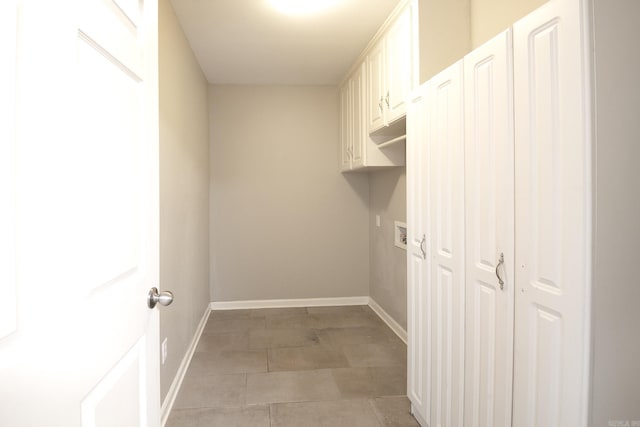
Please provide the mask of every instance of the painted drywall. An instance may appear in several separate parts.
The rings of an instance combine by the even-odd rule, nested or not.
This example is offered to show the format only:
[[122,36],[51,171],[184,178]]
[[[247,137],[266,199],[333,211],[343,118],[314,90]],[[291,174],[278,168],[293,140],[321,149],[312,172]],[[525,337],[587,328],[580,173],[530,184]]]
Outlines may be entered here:
[[523,17],[546,2],[548,0],[470,0],[471,47],[476,48],[496,35],[511,26],[514,22]]
[[[375,171],[369,174],[370,202],[369,231],[371,240],[369,252],[370,260],[370,283],[369,292],[371,297],[401,326],[406,330],[407,324],[407,261],[406,250],[395,246],[395,221],[406,223],[406,178],[405,167]],[[376,216],[380,216],[380,227],[377,226]]]
[[161,366],[161,395],[164,399],[203,315],[209,304],[208,268],[208,126],[207,83],[184,36],[168,0],[159,0],[159,63],[160,127],[160,288],[173,291],[175,298],[173,304],[160,310],[160,341],[167,339],[168,353],[165,364]]
[[471,50],[470,0],[419,0],[419,37],[420,67],[420,82],[424,82],[461,58]]
[[636,0],[594,0],[595,60],[595,99],[597,104],[595,128],[596,135],[595,194],[595,249],[593,301],[593,379],[591,427],[615,425],[637,425],[640,421],[640,367],[640,342],[638,328],[640,324],[640,289],[637,264],[640,251],[640,193],[637,188],[640,177],[638,162],[640,158],[640,127],[638,101],[640,94],[638,79],[640,72],[640,51],[634,46],[640,38],[638,22],[640,15],[640,3]]
[[274,86],[214,86],[209,87],[210,129],[211,295],[213,301],[229,301],[362,296],[368,295],[369,271],[369,221],[367,176],[363,174],[340,174],[339,169],[338,118],[338,93],[336,87]]

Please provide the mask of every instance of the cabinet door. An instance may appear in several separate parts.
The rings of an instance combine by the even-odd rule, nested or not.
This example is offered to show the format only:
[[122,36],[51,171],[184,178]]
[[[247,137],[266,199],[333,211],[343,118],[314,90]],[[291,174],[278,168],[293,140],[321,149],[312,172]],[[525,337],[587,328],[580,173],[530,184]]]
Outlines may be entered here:
[[412,88],[413,79],[412,54],[412,5],[409,5],[403,10],[389,30],[386,37],[386,83],[387,89],[383,94],[384,100],[384,106],[387,115],[386,120],[388,124],[405,115],[406,111],[405,99]]
[[590,129],[587,118],[589,113],[587,43],[580,38],[587,32],[582,24],[581,2],[570,0],[553,0],[514,25],[515,153],[516,229],[516,304],[513,426],[526,427],[586,426],[589,390],[589,332],[588,328],[591,245],[591,154]]
[[431,355],[431,426],[461,427],[463,420],[464,347],[464,285],[465,275],[464,252],[464,199],[463,80],[463,64],[461,60],[431,79],[428,134],[427,145],[428,170],[430,175],[429,190],[429,208],[430,228],[427,237],[430,246],[431,268],[429,281],[431,333],[430,351]]
[[352,168],[360,167],[364,166],[365,160],[365,150],[368,137],[366,126],[366,106],[365,102],[366,84],[366,66],[364,62],[357,69],[350,80],[351,86],[351,108],[352,140],[352,148],[351,152],[352,158]]
[[[466,298],[465,381],[465,427],[511,427],[513,350],[514,268],[514,156],[511,32],[506,31],[475,50],[464,58],[465,96],[465,138]],[[504,281],[502,286],[497,275]]]
[[341,164],[341,171],[347,171],[351,169],[351,151],[352,147],[351,116],[351,99],[350,81],[346,81],[340,89],[339,97],[340,107],[340,132]]
[[385,86],[385,41],[383,39],[372,49],[367,57],[368,71],[368,81],[369,93],[368,106],[369,114],[368,131],[371,132],[381,128],[386,125],[384,110],[384,96],[386,95]]
[[408,388],[407,393],[412,405],[412,413],[422,426],[427,426],[430,418],[431,392],[431,356],[429,352],[431,339],[430,304],[429,280],[431,259],[427,239],[430,235],[429,230],[429,205],[428,201],[429,177],[428,160],[426,152],[428,113],[428,84],[424,84],[411,97],[407,114],[407,139],[406,143],[407,159],[406,167],[407,187],[407,215],[408,255],[407,259],[408,307]]

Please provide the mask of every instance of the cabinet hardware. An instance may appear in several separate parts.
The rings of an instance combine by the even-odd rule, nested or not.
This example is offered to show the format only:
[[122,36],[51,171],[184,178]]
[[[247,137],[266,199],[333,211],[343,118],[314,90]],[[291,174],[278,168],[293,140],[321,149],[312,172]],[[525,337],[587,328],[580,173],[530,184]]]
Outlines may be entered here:
[[499,268],[500,266],[504,264],[504,256],[502,252],[500,255],[500,257],[498,263],[496,266],[495,273],[498,279],[498,281],[500,285],[500,289],[503,290],[504,288],[504,282],[500,275]]

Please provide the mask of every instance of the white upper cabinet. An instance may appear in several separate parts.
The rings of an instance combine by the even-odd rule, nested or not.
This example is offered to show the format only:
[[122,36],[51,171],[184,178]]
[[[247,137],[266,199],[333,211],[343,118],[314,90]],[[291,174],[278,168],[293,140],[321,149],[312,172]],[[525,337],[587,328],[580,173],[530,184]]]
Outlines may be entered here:
[[410,4],[403,11],[389,30],[386,39],[386,80],[387,90],[385,96],[386,117],[388,124],[406,115],[406,98],[417,82],[417,73],[413,66],[413,57],[412,50],[415,46],[412,37],[413,31],[412,20],[415,13]]
[[[405,0],[393,12],[355,64],[340,88],[340,117],[341,171],[366,170],[383,167],[400,166],[405,165],[405,151],[404,136],[406,132],[404,118],[406,114],[405,98],[416,85],[418,71],[416,66],[417,60],[417,27],[413,21],[417,19],[417,0]],[[377,129],[376,135],[370,136],[372,129]]]
[[[403,7],[375,45],[367,54],[367,61],[370,78],[369,83],[369,133],[377,133],[402,118],[406,116],[406,98],[411,90],[417,86],[418,75],[417,58],[417,27],[414,23],[417,18],[417,1],[411,1]],[[392,131],[383,133],[395,136]]]
[[371,50],[367,56],[367,64],[369,80],[368,93],[368,129],[379,129],[385,125],[384,103],[385,93],[385,40],[380,40]]

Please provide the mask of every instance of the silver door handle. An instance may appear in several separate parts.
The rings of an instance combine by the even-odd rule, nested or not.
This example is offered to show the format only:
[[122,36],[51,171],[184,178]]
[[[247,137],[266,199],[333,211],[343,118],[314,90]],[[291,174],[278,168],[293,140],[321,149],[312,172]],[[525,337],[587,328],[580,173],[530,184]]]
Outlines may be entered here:
[[152,287],[148,294],[147,302],[150,309],[153,309],[158,303],[163,306],[169,306],[173,301],[173,295],[171,291],[166,291],[159,293],[157,287]]
[[423,259],[426,259],[426,251],[423,246],[426,242],[426,235],[423,235],[423,237],[420,243],[420,249],[422,253],[423,257]]
[[388,108],[390,108],[390,92],[388,91],[386,95],[386,97],[385,101],[387,105]]
[[500,285],[500,289],[503,290],[504,288],[504,282],[500,275],[500,274],[499,270],[500,266],[504,264],[504,256],[501,252],[500,257],[498,263],[496,266],[495,273],[498,279],[499,285]]

